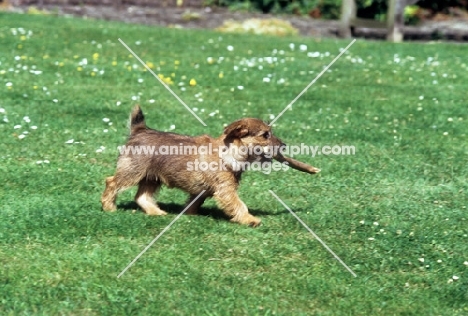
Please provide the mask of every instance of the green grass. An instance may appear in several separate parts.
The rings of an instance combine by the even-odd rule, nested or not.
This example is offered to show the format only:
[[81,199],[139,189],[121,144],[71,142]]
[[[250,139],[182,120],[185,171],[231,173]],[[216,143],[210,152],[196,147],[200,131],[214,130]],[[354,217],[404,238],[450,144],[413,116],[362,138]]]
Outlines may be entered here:
[[[0,108],[6,112],[0,114],[0,314],[5,315],[274,315],[466,315],[468,311],[468,228],[467,216],[468,188],[466,86],[468,75],[466,45],[368,42],[359,40],[275,124],[275,134],[291,145],[355,145],[355,156],[297,156],[301,160],[323,169],[317,177],[294,171],[271,173],[247,172],[238,193],[254,214],[262,218],[264,224],[256,229],[233,224],[217,216],[182,217],[118,280],[117,275],[181,210],[186,197],[182,191],[165,189],[160,194],[161,205],[172,214],[156,218],[132,211],[134,189],[120,195],[118,213],[101,213],[100,202],[104,178],[114,173],[118,145],[125,143],[129,110],[136,102],[142,105],[150,127],[194,135],[206,133],[217,137],[225,124],[245,116],[271,120],[347,45],[348,41],[230,35],[204,31],[179,30],[53,17],[0,14]],[[166,79],[173,74],[171,88],[207,123],[206,129],[119,44],[119,37]],[[354,278],[267,192],[271,189],[336,252],[358,275]],[[204,207],[205,214],[219,213],[211,200]],[[305,44],[309,53],[320,52],[322,57],[310,57],[298,47]],[[258,61],[260,57],[277,57],[277,62]],[[255,58],[256,65],[244,65],[246,60]],[[22,35],[18,27],[33,33]],[[87,65],[78,65],[86,57]],[[262,82],[271,74],[271,82]]]

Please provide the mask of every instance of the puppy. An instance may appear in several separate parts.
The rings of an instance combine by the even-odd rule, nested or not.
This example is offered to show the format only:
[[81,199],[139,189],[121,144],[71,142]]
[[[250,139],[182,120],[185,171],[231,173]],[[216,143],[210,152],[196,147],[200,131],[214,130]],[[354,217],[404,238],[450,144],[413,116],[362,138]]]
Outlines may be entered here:
[[[315,174],[318,169],[282,156],[279,152],[271,153],[272,148],[280,148],[284,145],[281,140],[273,135],[269,126],[260,120],[252,118],[243,118],[228,125],[221,136],[214,138],[207,135],[193,137],[150,129],[146,126],[144,116],[140,107],[136,106],[130,115],[130,136],[117,161],[117,169],[114,176],[106,178],[106,187],[101,199],[103,211],[116,211],[115,201],[118,193],[130,187],[138,185],[135,201],[148,215],[165,215],[153,199],[153,195],[164,185],[181,189],[189,193],[187,214],[195,214],[206,198],[213,197],[230,221],[255,227],[262,221],[249,213],[248,209],[237,194],[240,178],[246,164],[254,162],[269,163],[272,157],[285,163],[299,164],[296,169]],[[201,196],[196,198],[202,192]]]

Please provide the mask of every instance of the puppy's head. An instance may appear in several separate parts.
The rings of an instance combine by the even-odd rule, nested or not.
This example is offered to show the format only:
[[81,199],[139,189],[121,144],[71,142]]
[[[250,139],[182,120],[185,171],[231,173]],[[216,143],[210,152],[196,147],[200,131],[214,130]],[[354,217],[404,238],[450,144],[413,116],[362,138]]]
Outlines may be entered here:
[[242,161],[250,161],[271,160],[273,157],[273,151],[278,149],[284,145],[281,140],[272,134],[271,127],[259,119],[251,118],[243,118],[228,125],[224,130],[224,143],[228,148],[235,149],[234,159]]

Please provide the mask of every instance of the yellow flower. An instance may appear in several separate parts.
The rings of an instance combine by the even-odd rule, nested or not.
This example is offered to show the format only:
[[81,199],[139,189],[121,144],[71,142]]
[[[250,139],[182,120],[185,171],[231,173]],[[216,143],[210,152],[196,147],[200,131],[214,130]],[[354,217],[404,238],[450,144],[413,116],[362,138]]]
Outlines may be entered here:
[[48,59],[49,57],[49,55],[45,54],[44,56],[43,54],[43,59]]
[[128,71],[131,71],[133,69],[131,68],[133,67],[129,66],[127,67]]
[[97,74],[94,72],[95,71],[91,72],[91,76],[95,76]]
[[99,58],[99,54],[98,53],[94,53],[92,57],[94,59],[92,60],[97,60]]
[[22,60],[26,60],[27,58],[27,56],[23,55],[20,57]]
[[21,37],[20,35],[20,40],[22,41],[26,40],[26,36],[22,35]]
[[17,47],[18,49],[22,49],[23,45],[22,44],[18,44]]
[[76,59],[80,57],[78,55],[74,55],[73,58]]
[[175,73],[171,73],[171,77],[175,78],[173,77],[175,77]]
[[146,65],[151,69],[155,68],[154,67],[154,64],[151,62],[146,62]]
[[60,62],[59,65],[59,67],[63,67],[64,66],[64,62]]
[[175,59],[174,64],[177,65],[175,66],[180,65],[180,61],[176,60]]
[[117,64],[118,63],[114,60],[112,63],[112,66],[116,66]]
[[34,90],[37,90],[38,88],[37,84],[36,86],[35,84],[33,87]]
[[224,76],[223,72],[220,72],[219,74],[219,78],[223,78]]
[[195,79],[191,79],[189,83],[190,85],[191,86],[195,86],[197,83]]
[[83,69],[80,65],[78,68],[77,66],[77,71],[82,71]]

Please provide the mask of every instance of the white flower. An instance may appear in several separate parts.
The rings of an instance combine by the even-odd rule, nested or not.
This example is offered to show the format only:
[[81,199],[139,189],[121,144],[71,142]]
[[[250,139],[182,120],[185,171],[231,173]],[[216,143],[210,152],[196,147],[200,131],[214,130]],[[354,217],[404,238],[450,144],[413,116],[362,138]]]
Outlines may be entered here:
[[4,108],[0,108],[0,113],[5,113],[5,109]]
[[130,98],[134,101],[138,100],[139,97],[137,96],[133,96]]
[[468,266],[468,261],[465,261],[463,264],[467,266]]
[[452,279],[455,281],[459,280],[459,277],[455,275],[454,276],[453,274]]
[[22,139],[26,137],[26,135],[22,134],[17,137],[20,139]]
[[104,129],[103,132],[106,133],[108,132],[108,129]]
[[151,99],[150,98],[149,103],[154,103],[156,101],[153,99]]
[[6,85],[7,87],[11,87],[13,84],[11,82],[7,82]]
[[31,126],[30,128],[34,130],[38,129],[37,128],[37,126]]
[[173,124],[172,124],[169,129],[170,130],[174,130],[175,129],[175,125]]
[[109,118],[103,118],[103,120],[102,118],[103,122],[107,123],[111,121],[110,120]]
[[242,90],[245,88],[242,86],[237,86],[237,89]]
[[227,47],[228,52],[229,51],[233,51],[234,49],[234,47],[230,45],[228,46]]
[[285,79],[284,78],[280,78],[277,82],[278,84],[282,84],[285,83]]
[[301,44],[299,47],[300,50],[302,51],[306,51],[307,49],[307,45]]
[[217,114],[215,113],[217,112],[212,112],[210,113],[209,114],[210,118],[211,117]]
[[450,117],[446,120],[449,122],[452,122],[453,120],[454,119]]
[[320,57],[320,53],[318,52],[308,52],[307,55],[308,57],[315,58]]
[[266,83],[270,82],[270,78],[266,77],[264,77],[263,80],[263,82],[267,82]]
[[24,116],[23,119],[26,123],[30,123],[30,118],[28,116]]
[[380,224],[377,222],[373,222],[374,227],[375,226],[378,226]]
[[272,120],[276,117],[275,116],[274,114],[270,114],[269,117],[270,120]]
[[375,238],[371,237],[367,239],[371,241],[375,240]]
[[144,79],[140,78],[138,79],[138,83],[143,83],[144,81]]
[[419,100],[423,100],[424,98],[424,96],[422,94],[420,97],[419,95]]
[[74,139],[69,139],[71,140],[68,140],[64,143],[69,144],[73,144],[74,143]]
[[290,43],[289,46],[291,50],[294,50],[295,46],[295,44],[294,43]]
[[47,160],[42,161],[47,164],[51,163]]
[[116,103],[116,106],[120,106],[121,104],[120,100],[119,102],[118,100]]
[[51,100],[55,103],[57,103],[59,101],[56,99]]
[[20,129],[21,127],[21,125],[16,125],[15,124],[14,129]]
[[423,263],[425,260],[424,258],[419,258],[418,260]]

